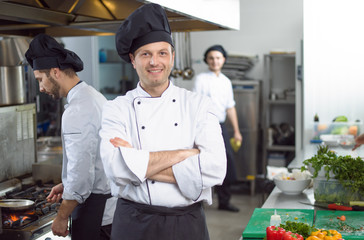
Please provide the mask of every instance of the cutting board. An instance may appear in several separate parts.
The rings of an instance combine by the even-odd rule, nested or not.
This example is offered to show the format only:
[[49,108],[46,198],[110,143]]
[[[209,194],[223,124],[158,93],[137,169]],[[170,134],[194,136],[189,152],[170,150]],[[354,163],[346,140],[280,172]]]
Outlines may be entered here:
[[314,210],[302,209],[278,209],[260,208],[256,208],[253,213],[242,235],[243,239],[263,239],[266,235],[266,229],[270,224],[270,217],[274,214],[274,210],[276,210],[277,214],[281,216],[281,222],[284,223],[289,220],[290,221],[308,223],[311,227],[313,223]]
[[[329,229],[333,229],[339,231],[342,235],[345,240],[364,240],[364,212],[360,211],[341,211],[317,210],[315,223],[315,227],[318,228]],[[356,229],[363,229],[360,231],[355,231],[351,233],[340,230],[343,225],[352,227]],[[346,220],[347,221],[343,222],[336,218],[342,216],[342,215],[346,216]]]

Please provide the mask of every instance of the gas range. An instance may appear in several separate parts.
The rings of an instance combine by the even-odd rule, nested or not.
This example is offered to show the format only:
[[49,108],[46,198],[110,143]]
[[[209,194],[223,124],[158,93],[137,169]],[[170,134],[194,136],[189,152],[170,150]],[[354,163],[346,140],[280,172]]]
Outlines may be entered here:
[[[42,186],[33,185],[24,187],[23,185],[21,189],[14,189],[10,192],[6,192],[0,199],[11,200],[29,200],[35,202],[30,208],[18,210],[3,208],[1,212],[2,233],[0,233],[0,239],[5,240],[28,240],[45,239],[43,235],[51,233],[51,224],[56,216],[59,203],[52,204],[47,202],[46,198],[51,191],[52,185],[40,185]],[[47,238],[51,240],[55,238]]]

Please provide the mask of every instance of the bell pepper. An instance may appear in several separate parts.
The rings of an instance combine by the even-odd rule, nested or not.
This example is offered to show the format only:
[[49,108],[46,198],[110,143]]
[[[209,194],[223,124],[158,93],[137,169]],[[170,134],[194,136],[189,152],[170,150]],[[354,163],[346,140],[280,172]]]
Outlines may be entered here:
[[304,240],[303,236],[297,233],[293,233],[290,231],[286,232],[285,232],[283,236],[282,240]]
[[283,235],[285,232],[285,230],[283,228],[274,226],[270,226],[266,228],[267,240],[281,240]]
[[328,229],[327,234],[324,239],[325,240],[337,240],[343,237],[342,236],[339,232],[338,232],[335,230],[329,230]]
[[305,240],[321,240],[319,237],[315,236],[310,236]]
[[342,238],[342,235],[338,232],[335,230],[324,230],[322,229],[315,232],[311,232],[310,239],[308,240],[338,240]]

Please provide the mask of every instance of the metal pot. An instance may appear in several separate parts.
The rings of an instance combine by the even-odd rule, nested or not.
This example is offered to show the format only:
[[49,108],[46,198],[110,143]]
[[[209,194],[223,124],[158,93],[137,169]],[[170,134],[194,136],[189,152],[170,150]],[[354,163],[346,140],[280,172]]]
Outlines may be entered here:
[[20,65],[18,66],[0,66],[0,105],[9,105],[22,104],[26,102],[26,94],[25,79],[24,66]]

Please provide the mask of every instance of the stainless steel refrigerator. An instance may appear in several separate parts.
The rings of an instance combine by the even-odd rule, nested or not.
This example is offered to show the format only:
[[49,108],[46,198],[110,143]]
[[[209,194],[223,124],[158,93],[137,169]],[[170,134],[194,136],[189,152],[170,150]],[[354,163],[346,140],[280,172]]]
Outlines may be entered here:
[[[260,152],[262,135],[261,122],[261,81],[257,80],[234,80],[232,82],[238,118],[240,131],[243,137],[243,141],[241,147],[235,154],[235,163],[237,175],[239,181],[249,181],[251,194],[254,195],[255,191],[256,176],[261,172],[261,156]],[[233,136],[232,127],[228,124],[231,137]]]

